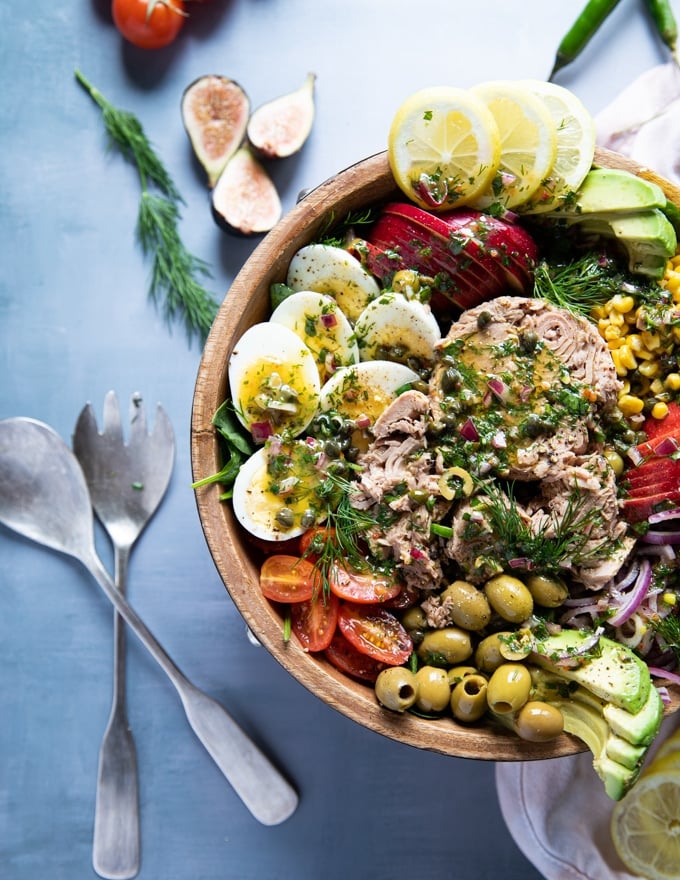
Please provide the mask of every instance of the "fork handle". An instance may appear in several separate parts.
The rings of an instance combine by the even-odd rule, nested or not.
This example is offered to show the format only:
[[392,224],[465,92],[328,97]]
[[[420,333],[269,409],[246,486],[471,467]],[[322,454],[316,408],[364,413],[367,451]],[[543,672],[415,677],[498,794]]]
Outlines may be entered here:
[[288,781],[255,744],[238,726],[222,706],[190,682],[177,666],[116,587],[93,550],[90,557],[82,560],[113,605],[168,676],[179,694],[188,720],[194,732],[253,816],[264,825],[276,825],[290,817],[297,807],[298,795]]

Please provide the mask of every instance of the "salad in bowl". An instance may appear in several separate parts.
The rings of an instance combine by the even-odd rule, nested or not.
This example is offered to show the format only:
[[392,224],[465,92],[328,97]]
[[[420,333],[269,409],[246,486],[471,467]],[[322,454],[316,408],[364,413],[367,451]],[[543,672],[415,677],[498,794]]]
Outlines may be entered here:
[[485,83],[473,90],[435,89],[415,94],[396,113],[387,151],[354,166],[311,192],[264,240],[235,280],[208,339],[197,380],[192,427],[192,454],[199,514],[213,557],[228,590],[256,637],[308,688],[353,719],[395,739],[448,754],[506,761],[555,756],[589,748],[608,795],[617,800],[632,786],[665,712],[675,707],[680,633],[676,544],[680,542],[680,364],[680,261],[675,257],[678,194],[670,184],[595,146],[591,119],[573,94],[547,83]]

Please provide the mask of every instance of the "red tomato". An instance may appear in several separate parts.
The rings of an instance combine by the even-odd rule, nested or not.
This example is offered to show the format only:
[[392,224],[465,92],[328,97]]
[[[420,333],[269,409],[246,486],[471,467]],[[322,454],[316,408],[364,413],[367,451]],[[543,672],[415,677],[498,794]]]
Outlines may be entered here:
[[410,637],[394,614],[386,609],[376,605],[370,606],[348,603],[344,603],[341,607],[338,621],[339,629],[345,637],[359,652],[388,665],[398,666],[406,662],[413,651],[413,645]]
[[260,585],[263,595],[272,601],[287,603],[293,603],[307,601],[319,592],[319,576],[312,563],[299,557],[283,554],[279,554],[265,558],[260,571]]
[[300,602],[292,604],[290,609],[292,630],[305,650],[312,652],[324,651],[329,645],[336,631],[340,603],[337,597],[331,594],[326,597],[318,596],[308,601]]
[[334,541],[335,535],[335,529],[331,527],[315,527],[309,529],[300,536],[299,541],[299,548],[300,554],[305,556],[313,561],[317,558],[319,554],[314,552],[316,543],[322,544],[328,541]]
[[165,47],[174,40],[184,24],[186,16],[183,0],[112,0],[112,14],[115,25],[125,39],[136,46],[145,49],[153,49]]
[[345,567],[336,563],[332,568],[329,577],[330,588],[333,593],[341,598],[354,602],[364,604],[373,604],[383,602],[396,597],[401,591],[401,586],[393,579],[387,576],[374,573],[369,570],[365,571],[356,571],[349,566]]
[[386,665],[358,651],[340,632],[336,632],[324,654],[331,664],[345,674],[369,682],[375,682],[380,672],[384,669]]

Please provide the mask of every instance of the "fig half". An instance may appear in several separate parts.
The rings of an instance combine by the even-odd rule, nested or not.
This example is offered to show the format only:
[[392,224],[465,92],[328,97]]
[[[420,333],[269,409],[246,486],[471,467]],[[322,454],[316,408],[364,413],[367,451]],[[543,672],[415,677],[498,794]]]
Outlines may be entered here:
[[252,114],[247,125],[247,137],[254,151],[263,158],[285,158],[300,150],[310,134],[315,114],[314,94],[315,74],[309,73],[301,87],[291,93],[283,95],[260,106]]
[[282,213],[282,205],[277,191],[265,168],[258,162],[249,148],[244,146],[238,149],[228,161],[213,190],[212,199],[212,212],[217,223],[229,232],[244,236],[249,236],[267,232],[278,222]]
[[245,137],[250,111],[250,101],[242,87],[231,79],[217,75],[207,75],[199,78],[185,89],[181,102],[182,119],[196,157],[206,172],[209,186],[213,188],[227,163],[241,145]]

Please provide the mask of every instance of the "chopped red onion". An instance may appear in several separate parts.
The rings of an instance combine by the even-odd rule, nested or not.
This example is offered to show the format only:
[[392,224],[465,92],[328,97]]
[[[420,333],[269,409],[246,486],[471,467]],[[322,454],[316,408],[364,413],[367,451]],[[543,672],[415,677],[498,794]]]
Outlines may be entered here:
[[680,531],[648,530],[642,538],[645,543],[665,545],[670,544],[680,544]]
[[676,507],[674,508],[654,513],[649,516],[648,521],[649,525],[660,523],[672,519],[680,518],[680,507]]
[[271,436],[274,432],[271,423],[267,420],[262,422],[253,422],[251,425],[251,432],[253,439],[256,443],[264,443],[270,435]]
[[321,323],[324,327],[328,329],[336,326],[338,322],[336,314],[330,313],[325,313],[320,315],[320,319]]
[[370,427],[371,423],[371,418],[367,415],[360,415],[355,421],[356,426],[362,429]]
[[416,547],[412,547],[409,551],[411,558],[415,560],[422,560],[428,558],[425,552]]
[[639,607],[646,595],[652,580],[652,571],[651,564],[648,559],[642,559],[640,563],[640,568],[639,573],[631,589],[622,598],[621,603],[611,617],[607,621],[610,625],[616,627],[621,625],[631,617]]
[[499,401],[504,404],[507,403],[510,389],[501,379],[493,378],[488,381],[487,385],[490,390]]
[[502,430],[498,430],[494,435],[491,441],[491,445],[497,449],[503,449],[507,448],[507,440],[505,432]]
[[670,562],[676,558],[676,554],[674,549],[670,544],[658,545],[649,544],[637,547],[637,556],[656,556],[665,561]]
[[680,674],[668,670],[660,667],[649,666],[649,671],[652,676],[664,679],[676,685],[680,685]]
[[661,456],[668,456],[678,451],[680,445],[674,437],[669,436],[662,439],[654,449],[655,454]]
[[513,558],[508,561],[508,565],[512,568],[520,568],[524,569],[529,570],[533,569],[534,565],[532,560],[526,557],[520,558]]
[[460,433],[464,440],[475,442],[479,441],[480,437],[475,425],[472,419],[468,417],[461,427],[460,429]]

